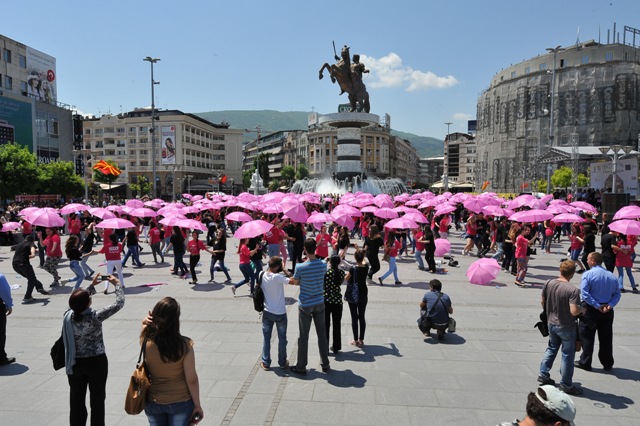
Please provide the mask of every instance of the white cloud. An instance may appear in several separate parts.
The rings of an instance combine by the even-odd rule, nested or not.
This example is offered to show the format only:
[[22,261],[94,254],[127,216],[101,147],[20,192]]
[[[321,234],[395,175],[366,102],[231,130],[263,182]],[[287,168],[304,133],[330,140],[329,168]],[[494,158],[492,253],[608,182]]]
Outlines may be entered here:
[[471,120],[473,119],[471,115],[470,114],[462,113],[455,113],[453,116],[456,121],[466,121]]
[[453,75],[445,76],[439,76],[430,71],[420,71],[403,65],[402,60],[397,54],[392,52],[385,56],[378,59],[364,55],[361,56],[361,61],[371,72],[370,76],[366,78],[365,83],[372,88],[389,88],[402,87],[407,91],[448,88],[458,84],[458,80]]

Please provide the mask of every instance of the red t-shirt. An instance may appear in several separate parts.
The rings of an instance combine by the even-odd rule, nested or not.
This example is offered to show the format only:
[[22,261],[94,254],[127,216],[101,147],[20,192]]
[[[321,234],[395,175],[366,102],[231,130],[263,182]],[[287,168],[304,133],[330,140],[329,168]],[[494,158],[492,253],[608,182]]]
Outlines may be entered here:
[[399,251],[402,247],[402,244],[396,239],[391,247],[389,247],[388,252],[389,256],[394,258],[397,257]]
[[527,249],[529,241],[528,238],[523,235],[519,235],[516,239],[516,243],[515,258],[526,258],[527,254]]
[[155,244],[160,242],[161,241],[160,234],[160,230],[157,228],[153,228],[149,231],[150,243],[151,244]]
[[193,255],[199,255],[201,250],[206,250],[206,247],[202,240],[190,240],[187,245],[187,249],[190,254]]
[[239,255],[240,260],[240,264],[246,264],[250,263],[250,252],[249,248],[245,245],[241,245]]
[[[46,247],[46,255],[50,257],[62,257],[62,253],[61,242],[60,238],[58,234],[53,234],[47,237],[43,242]],[[57,243],[54,250],[53,248],[54,243]]]
[[81,222],[78,218],[69,222],[69,233],[73,235],[77,235],[80,234]]
[[331,238],[328,233],[322,234],[323,233],[316,235],[316,241],[317,245],[316,250],[316,255],[324,258],[328,257],[329,252],[328,248]]
[[423,239],[424,233],[421,231],[420,231],[414,235],[414,236],[416,243],[416,250],[419,251],[424,251],[425,249],[425,244],[419,241]]
[[571,242],[570,245],[570,249],[573,250],[577,250],[582,248],[584,243],[579,240],[577,235],[570,235],[569,237]]
[[265,234],[265,239],[268,245],[269,244],[279,244],[282,237],[282,233],[284,232],[274,226],[271,230],[266,233]]
[[630,252],[626,254],[620,251],[616,251],[616,259],[615,266],[618,267],[632,268],[633,264],[631,257],[632,253],[631,254],[632,249],[631,245],[624,240],[620,239],[615,243],[620,249],[624,249]]
[[98,252],[105,254],[105,259],[108,261],[117,260],[121,260],[121,254],[123,247],[121,243],[118,243],[117,246],[111,245],[110,241],[106,242],[102,249]]
[[32,232],[32,226],[29,222],[25,221],[23,221],[22,224],[23,231],[23,235],[30,235]]

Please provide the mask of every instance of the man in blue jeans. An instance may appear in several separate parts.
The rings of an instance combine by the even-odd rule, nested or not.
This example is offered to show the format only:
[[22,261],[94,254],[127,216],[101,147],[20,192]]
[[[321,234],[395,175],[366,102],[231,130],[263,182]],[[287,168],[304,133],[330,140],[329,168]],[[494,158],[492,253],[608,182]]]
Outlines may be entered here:
[[549,373],[557,354],[561,349],[561,376],[560,389],[570,395],[581,395],[584,391],[572,383],[574,368],[576,341],[578,335],[576,317],[584,313],[585,309],[580,306],[580,289],[568,283],[575,274],[576,266],[572,260],[565,260],[560,265],[560,278],[550,280],[543,286],[541,303],[548,317],[549,337],[549,342],[540,366],[538,382],[544,385],[555,385],[555,381],[551,378]]
[[308,257],[306,262],[297,264],[294,275],[289,284],[300,285],[299,306],[299,330],[297,362],[295,366],[290,367],[292,372],[303,375],[307,373],[306,369],[308,353],[308,340],[312,319],[315,326],[321,360],[321,367],[323,372],[328,372],[330,368],[328,354],[328,342],[326,338],[324,292],[324,276],[326,269],[326,264],[315,256],[316,242],[313,238],[307,238],[304,242],[304,254]]
[[288,367],[287,354],[287,340],[286,336],[287,328],[287,318],[284,289],[284,285],[289,283],[290,273],[282,269],[282,259],[277,256],[272,256],[268,263],[268,270],[264,272],[259,280],[264,296],[264,309],[262,317],[263,344],[261,368],[269,371],[271,363],[270,348],[271,350],[271,339],[274,323],[276,327],[278,338],[278,365],[282,368]]

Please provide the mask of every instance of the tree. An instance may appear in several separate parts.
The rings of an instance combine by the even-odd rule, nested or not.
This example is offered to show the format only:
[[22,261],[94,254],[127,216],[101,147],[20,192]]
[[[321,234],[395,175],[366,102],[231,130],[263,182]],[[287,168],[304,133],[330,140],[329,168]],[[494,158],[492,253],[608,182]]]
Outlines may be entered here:
[[[101,172],[97,170],[94,170],[93,175],[93,180],[100,183],[104,183],[110,185],[114,184],[112,183],[119,177],[110,174],[106,174],[106,175]],[[117,163],[110,159],[109,160],[105,160],[105,162],[115,167],[118,167]]]
[[244,171],[243,170],[242,183],[244,190],[247,190],[251,185],[251,178],[254,172],[255,172],[255,168],[251,168],[250,170]]
[[551,182],[554,188],[566,188],[571,186],[573,170],[567,166],[563,166],[555,171],[551,177]]
[[577,178],[577,183],[578,187],[589,187],[590,185],[590,181],[589,177],[585,176],[584,174],[580,173]]
[[17,144],[0,145],[0,201],[12,198],[17,194],[33,192],[33,184],[37,181],[38,173],[36,157],[28,148]]
[[141,197],[145,195],[149,195],[151,191],[151,184],[146,176],[142,175],[138,175],[133,183],[129,184],[129,188]]
[[547,189],[547,181],[543,179],[540,179],[534,183],[537,189],[537,193],[538,192],[546,193]]
[[57,194],[74,196],[80,196],[84,191],[84,182],[81,176],[75,174],[75,164],[71,161],[59,161],[46,164],[40,164],[38,180],[36,187],[39,193],[46,194]]
[[284,166],[281,171],[281,180],[286,181],[284,182],[291,183],[295,178],[295,169],[291,166]]
[[304,165],[299,165],[298,168],[296,175],[296,179],[299,180],[303,180],[303,179],[308,177],[310,173],[308,168]]

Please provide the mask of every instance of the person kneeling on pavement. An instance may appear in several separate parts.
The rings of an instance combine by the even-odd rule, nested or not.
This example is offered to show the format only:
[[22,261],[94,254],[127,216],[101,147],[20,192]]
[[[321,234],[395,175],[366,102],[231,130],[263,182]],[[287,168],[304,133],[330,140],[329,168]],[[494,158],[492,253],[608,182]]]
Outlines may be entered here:
[[442,292],[442,283],[436,279],[430,280],[430,291],[426,292],[420,304],[421,316],[418,320],[419,327],[425,336],[430,337],[431,328],[436,329],[438,340],[444,340],[445,336],[445,332],[449,325],[450,316],[453,312],[451,300],[449,296]]

